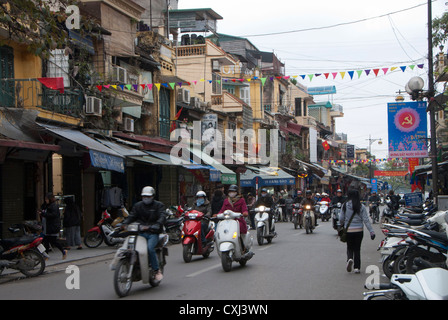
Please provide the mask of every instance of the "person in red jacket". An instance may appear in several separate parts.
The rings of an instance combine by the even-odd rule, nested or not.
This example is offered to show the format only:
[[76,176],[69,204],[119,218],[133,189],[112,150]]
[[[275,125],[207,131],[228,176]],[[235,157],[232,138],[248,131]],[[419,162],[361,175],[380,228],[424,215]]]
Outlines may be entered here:
[[218,214],[222,213],[226,210],[231,210],[238,213],[241,213],[243,216],[238,219],[240,226],[240,234],[246,234],[248,229],[247,230],[247,225],[244,217],[248,216],[248,209],[244,197],[238,194],[238,187],[235,185],[231,185],[228,190],[228,197],[224,200],[223,205],[221,209]]

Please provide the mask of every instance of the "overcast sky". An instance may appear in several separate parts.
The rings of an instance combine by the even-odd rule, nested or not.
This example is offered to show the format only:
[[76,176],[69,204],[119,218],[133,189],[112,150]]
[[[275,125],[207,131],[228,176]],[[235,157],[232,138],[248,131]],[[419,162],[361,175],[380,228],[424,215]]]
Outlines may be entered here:
[[[421,76],[427,83],[427,33],[427,0],[378,0],[374,1],[356,0],[319,0],[315,1],[279,0],[225,0],[179,0],[179,9],[204,8],[211,8],[224,18],[218,21],[218,32],[231,35],[246,37],[261,51],[273,51],[286,66],[286,75],[293,76],[307,75],[305,79],[297,78],[300,83],[308,87],[336,85],[337,93],[331,96],[315,96],[316,102],[329,100],[336,104],[343,105],[345,117],[336,119],[336,132],[348,134],[348,142],[360,148],[368,148],[369,134],[374,139],[383,139],[384,143],[380,146],[376,141],[372,145],[372,153],[378,158],[388,158],[387,144],[387,102],[393,102],[399,90],[403,91],[408,80],[414,76]],[[399,69],[385,73],[381,70],[376,77],[372,72],[368,77],[364,72],[359,79],[356,71],[352,80],[348,74],[342,79],[340,72],[406,66],[425,63],[424,69],[415,68],[412,72],[408,67],[404,73]],[[445,4],[447,0],[437,0],[432,3],[433,18],[441,16],[448,8]],[[324,76],[309,78],[308,74],[331,73],[328,79]],[[405,101],[410,101],[408,95],[404,92]],[[334,71],[338,73],[335,79],[331,75]],[[440,49],[434,48],[434,54],[438,53]]]

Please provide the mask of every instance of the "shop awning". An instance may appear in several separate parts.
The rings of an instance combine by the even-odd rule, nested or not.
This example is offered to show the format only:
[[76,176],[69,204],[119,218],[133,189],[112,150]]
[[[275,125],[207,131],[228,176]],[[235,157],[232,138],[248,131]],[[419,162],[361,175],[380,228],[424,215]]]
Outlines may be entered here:
[[256,187],[256,180],[258,177],[258,183],[259,187],[266,186],[291,185],[295,185],[295,177],[287,173],[280,168],[268,167],[259,167],[245,166],[249,169],[245,173],[240,175],[240,181],[242,187]]
[[57,137],[65,140],[72,144],[79,146],[85,149],[89,152],[92,167],[102,168],[123,173],[125,168],[124,159],[125,157],[116,151],[92,138],[80,131],[75,129],[55,126],[44,124],[38,124]]
[[328,170],[317,164],[313,163],[309,163],[296,159],[297,162],[302,165],[309,169],[313,172],[315,173],[321,178],[327,174],[328,172]]
[[171,163],[166,161],[149,155],[144,155],[146,156],[131,156],[130,158],[134,160],[144,162],[153,165],[165,165],[169,166],[170,165],[174,165]]
[[221,163],[207,154],[196,148],[190,148],[190,150],[201,162],[201,160],[208,165],[209,165],[221,173],[221,182],[224,184],[237,184],[237,177],[236,173],[226,167]]

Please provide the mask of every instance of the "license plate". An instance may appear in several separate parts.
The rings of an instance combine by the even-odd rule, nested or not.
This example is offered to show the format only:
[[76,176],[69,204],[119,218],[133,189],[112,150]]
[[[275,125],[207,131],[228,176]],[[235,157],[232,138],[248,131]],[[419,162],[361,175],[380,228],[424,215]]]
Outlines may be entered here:
[[46,249],[45,248],[42,244],[40,244],[37,246],[37,250],[38,249],[40,253],[44,253]]

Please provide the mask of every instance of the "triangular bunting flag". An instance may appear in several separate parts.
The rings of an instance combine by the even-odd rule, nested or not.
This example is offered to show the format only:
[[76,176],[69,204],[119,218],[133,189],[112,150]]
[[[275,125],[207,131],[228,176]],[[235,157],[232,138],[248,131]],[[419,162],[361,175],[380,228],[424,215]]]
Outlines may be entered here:
[[329,73],[324,73],[325,78],[328,79]]
[[175,83],[169,83],[169,84],[174,91],[175,85]]
[[358,70],[357,72],[358,76],[358,80],[361,76],[363,71],[362,70]]
[[148,89],[151,90],[152,90],[153,84],[147,84]]
[[128,84],[124,86],[129,90],[133,89],[132,88],[132,85],[131,84]]
[[371,70],[370,69],[366,69],[365,72],[367,76],[370,74]]
[[388,68],[382,68],[382,69],[385,75],[388,71],[390,69]]
[[311,82],[312,80],[314,75],[313,74],[309,74],[308,76],[310,80]]
[[117,85],[122,89],[120,90],[124,90],[124,85]]
[[374,72],[377,77],[378,75],[379,69],[373,69]]
[[112,88],[116,90],[117,89],[117,85],[111,85]]
[[100,85],[95,86],[97,87],[100,92],[102,91],[102,86]]
[[348,71],[348,73],[351,79],[353,79],[354,71]]
[[342,79],[344,79],[346,72],[340,72]]
[[262,86],[266,85],[265,84],[265,82],[267,78],[265,77],[266,78],[261,78]]
[[333,72],[332,75],[333,75],[333,79],[335,79],[338,73],[337,72]]
[[160,83],[156,83],[154,84],[159,91],[160,89]]
[[401,66],[400,69],[404,72],[406,70],[406,66]]
[[162,85],[167,88],[168,88],[168,84],[166,83],[161,83],[161,85]]

